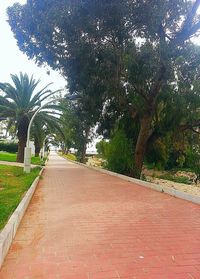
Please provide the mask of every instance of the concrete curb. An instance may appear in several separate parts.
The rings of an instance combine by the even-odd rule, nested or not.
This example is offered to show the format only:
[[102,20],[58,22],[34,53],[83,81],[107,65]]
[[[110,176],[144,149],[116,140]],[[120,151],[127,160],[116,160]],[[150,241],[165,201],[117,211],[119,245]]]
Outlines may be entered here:
[[[23,168],[24,167],[24,163],[11,162],[7,161],[0,161],[0,165],[12,166],[21,167]],[[35,168],[39,166],[40,165],[37,165],[31,164],[31,168]]]
[[58,154],[58,155],[67,160],[71,162],[90,169],[106,174],[121,178],[122,179],[136,184],[141,186],[149,188],[153,190],[168,194],[174,197],[182,199],[200,205],[200,197],[195,195],[194,195],[184,192],[162,185],[160,185],[144,181],[130,177],[120,174],[103,169],[96,167],[89,166],[79,162],[70,160],[66,158],[65,158]]
[[27,192],[14,212],[11,216],[6,225],[0,233],[0,269],[1,267],[10,247],[14,238],[20,223],[31,200],[39,181],[39,179],[44,169],[43,167],[40,172],[38,177],[36,178]]

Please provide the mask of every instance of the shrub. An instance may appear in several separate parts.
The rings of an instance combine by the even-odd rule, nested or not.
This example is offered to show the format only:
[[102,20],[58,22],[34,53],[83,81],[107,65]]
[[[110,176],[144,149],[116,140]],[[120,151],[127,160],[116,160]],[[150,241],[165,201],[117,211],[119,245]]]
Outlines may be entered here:
[[77,161],[77,159],[75,155],[70,153],[63,156],[70,160]]
[[191,181],[186,177],[179,177],[168,174],[164,174],[166,175],[162,175],[158,177],[165,180],[168,180],[179,183],[187,184],[191,184]]
[[0,151],[2,151],[12,153],[17,153],[18,148],[18,144],[13,142],[8,142],[0,141]]
[[188,168],[192,170],[198,175],[200,175],[200,155],[199,150],[197,150],[194,148],[190,148],[192,147],[188,148],[186,152],[186,156],[184,164],[185,169],[186,168]]
[[146,154],[146,164],[149,165],[154,165],[155,168],[159,170],[160,170],[164,169],[166,165],[169,158],[168,149],[168,147],[166,143],[160,139],[157,139],[154,143],[148,146]]
[[106,158],[109,144],[109,142],[104,141],[106,140],[102,140],[96,144],[96,148],[98,153],[102,158]]
[[106,166],[109,170],[120,173],[128,175],[130,175],[133,168],[133,149],[130,138],[129,140],[123,130],[117,130],[114,135],[113,137],[106,147],[106,152],[107,166]]

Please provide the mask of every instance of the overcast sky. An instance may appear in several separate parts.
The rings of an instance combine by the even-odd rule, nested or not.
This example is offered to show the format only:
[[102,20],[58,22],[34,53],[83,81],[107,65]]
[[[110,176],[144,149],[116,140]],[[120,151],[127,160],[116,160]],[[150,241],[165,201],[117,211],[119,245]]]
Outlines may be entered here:
[[[21,72],[25,72],[31,75],[33,74],[36,79],[41,79],[41,86],[44,86],[53,81],[52,89],[56,90],[62,88],[66,85],[66,81],[56,72],[52,70],[50,71],[50,75],[47,75],[47,68],[38,67],[32,60],[28,60],[27,56],[18,49],[17,44],[9,25],[6,21],[7,17],[6,11],[7,7],[12,6],[16,1],[22,4],[26,3],[26,0],[0,0],[0,32],[1,36],[0,49],[0,61],[1,65],[0,70],[0,82],[11,82],[10,74],[18,74],[21,70]],[[195,38],[195,42],[199,44],[200,40]]]
[[18,74],[20,71],[24,73],[25,71],[29,75],[33,74],[36,79],[41,79],[41,87],[46,85],[51,82],[55,83],[50,87],[54,90],[62,88],[66,85],[66,81],[56,72],[52,70],[50,71],[50,75],[47,75],[47,69],[45,68],[38,67],[32,60],[28,60],[27,56],[22,53],[17,46],[16,40],[14,39],[13,34],[8,23],[6,21],[7,17],[6,12],[7,7],[13,5],[13,3],[18,2],[23,4],[27,1],[24,0],[0,0],[0,32],[1,36],[0,49],[0,82],[11,82],[10,74]]

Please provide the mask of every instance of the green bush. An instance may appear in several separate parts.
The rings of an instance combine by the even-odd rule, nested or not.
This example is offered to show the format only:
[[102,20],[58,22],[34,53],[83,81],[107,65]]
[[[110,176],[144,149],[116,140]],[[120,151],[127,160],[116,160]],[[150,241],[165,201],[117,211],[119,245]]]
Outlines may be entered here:
[[107,154],[108,146],[109,146],[109,142],[104,141],[106,140],[102,140],[96,144],[96,148],[98,153],[102,158],[106,158]]
[[75,161],[77,161],[77,159],[75,155],[70,153],[63,156],[70,160]]
[[107,161],[107,168],[112,171],[128,175],[130,175],[133,168],[133,153],[132,140],[128,139],[124,131],[122,130],[117,130],[114,135],[110,142],[107,144],[105,152],[106,157]]
[[184,167],[187,168],[191,169],[192,170],[198,175],[200,175],[200,155],[199,150],[197,150],[193,148],[192,149],[191,147],[187,149],[185,158]]
[[2,151],[12,153],[17,153],[18,148],[18,144],[13,142],[10,142],[0,141],[0,151]]
[[166,175],[162,175],[158,177],[165,180],[168,180],[179,183],[188,184],[192,184],[190,180],[186,177],[181,177],[175,176],[168,174],[164,174]]
[[168,148],[167,144],[166,143],[161,141],[161,139],[157,139],[154,143],[149,146],[148,147],[146,154],[145,160],[147,165],[154,165],[154,169],[155,168],[159,170],[163,170],[166,167],[168,159],[169,159]]

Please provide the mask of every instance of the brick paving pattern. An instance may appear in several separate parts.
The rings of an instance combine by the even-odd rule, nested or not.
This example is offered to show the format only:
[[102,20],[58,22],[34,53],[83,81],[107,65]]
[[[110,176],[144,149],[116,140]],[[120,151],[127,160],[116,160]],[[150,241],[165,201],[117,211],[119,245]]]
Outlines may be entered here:
[[30,279],[34,278],[57,279],[133,279],[200,279],[200,206],[127,182],[115,177],[88,169],[69,162],[53,154],[50,160],[29,207],[23,219],[5,262],[0,272],[0,279]]

